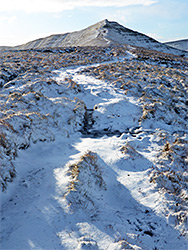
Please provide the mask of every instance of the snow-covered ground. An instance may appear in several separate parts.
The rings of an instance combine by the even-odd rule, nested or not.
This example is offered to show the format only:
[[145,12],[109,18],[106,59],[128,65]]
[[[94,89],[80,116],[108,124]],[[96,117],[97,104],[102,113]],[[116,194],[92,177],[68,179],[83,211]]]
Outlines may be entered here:
[[[40,91],[45,96],[40,96],[39,109],[44,105],[44,112],[58,116],[55,120],[41,126],[40,131],[46,126],[52,126],[52,134],[48,139],[34,140],[41,135],[34,131],[28,148],[24,150],[18,150],[14,164],[17,174],[14,182],[9,184],[7,191],[1,194],[1,249],[18,250],[38,249],[45,250],[99,249],[104,250],[136,249],[153,250],[186,250],[188,245],[185,237],[186,227],[186,220],[181,223],[177,220],[182,216],[174,214],[178,212],[178,204],[171,200],[171,205],[177,206],[176,210],[169,210],[169,195],[164,188],[159,189],[153,179],[154,166],[159,153],[162,149],[164,138],[163,131],[146,121],[143,126],[139,121],[143,108],[141,103],[135,96],[125,95],[125,90],[113,85],[109,81],[98,79],[88,74],[82,73],[96,67],[111,65],[112,61],[100,64],[70,67],[54,71],[53,79],[47,88],[44,84],[34,84],[32,91]],[[135,57],[129,53],[124,59],[130,61]],[[72,119],[72,109],[78,118]],[[72,105],[70,100],[76,100]],[[170,185],[170,180],[164,180]],[[181,139],[186,140],[185,134]],[[63,132],[60,128],[62,123]]]

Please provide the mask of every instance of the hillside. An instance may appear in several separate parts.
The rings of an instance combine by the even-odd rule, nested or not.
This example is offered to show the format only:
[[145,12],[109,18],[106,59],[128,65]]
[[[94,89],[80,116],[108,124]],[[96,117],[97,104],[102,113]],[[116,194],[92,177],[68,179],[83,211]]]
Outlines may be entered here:
[[117,46],[113,45],[108,47],[85,47],[53,48],[30,50],[5,51],[0,54],[0,108],[1,212],[1,250],[40,249],[46,250],[59,249],[71,250],[76,249],[107,249],[118,250],[122,249],[165,250],[186,250],[188,242],[187,212],[188,208],[187,184],[188,148],[188,92],[188,62],[186,58],[127,45]]
[[188,53],[175,49],[159,42],[141,33],[134,31],[123,26],[116,22],[109,21],[106,19],[102,21],[79,31],[69,33],[52,35],[47,37],[38,39],[27,43],[22,45],[16,46],[8,49],[16,49],[18,50],[35,49],[65,47],[90,46],[96,46],[103,47],[115,45],[115,46],[119,45],[128,44],[132,46],[136,46],[143,47],[148,49],[155,50],[167,53],[171,53],[177,55],[188,55]]
[[185,39],[181,40],[168,42],[164,43],[167,45],[174,48],[186,51],[188,51],[188,39]]

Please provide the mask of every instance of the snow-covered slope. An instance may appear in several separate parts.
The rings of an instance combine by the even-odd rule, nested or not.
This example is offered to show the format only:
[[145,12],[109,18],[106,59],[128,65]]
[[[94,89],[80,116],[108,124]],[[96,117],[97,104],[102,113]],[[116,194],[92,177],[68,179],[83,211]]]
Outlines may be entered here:
[[52,35],[48,37],[38,39],[19,46],[14,47],[11,49],[23,49],[23,50],[27,49],[50,48],[76,46],[102,46],[117,45],[128,44],[134,46],[140,46],[148,49],[160,51],[167,53],[171,53],[176,55],[180,55],[184,54],[188,55],[187,53],[173,48],[159,42],[141,33],[134,31],[123,26],[116,22],[111,22],[106,19],[102,21],[82,30],[70,33]]
[[2,191],[1,196],[1,250],[39,249],[46,250],[63,249],[67,250],[78,249],[109,249],[113,250],[134,249],[187,250],[187,216],[188,206],[187,202],[188,130],[187,125],[188,97],[187,93],[188,83],[188,59],[127,46],[107,48],[84,48],[62,51],[29,51],[5,52],[1,54],[0,125],[0,150]]
[[186,51],[188,51],[188,39],[185,39],[181,40],[168,42],[164,43],[167,45],[174,48]]

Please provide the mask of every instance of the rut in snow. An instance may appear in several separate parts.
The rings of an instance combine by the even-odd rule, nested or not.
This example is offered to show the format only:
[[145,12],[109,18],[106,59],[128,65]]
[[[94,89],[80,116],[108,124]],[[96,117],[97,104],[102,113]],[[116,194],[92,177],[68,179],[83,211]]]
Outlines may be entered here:
[[[142,133],[142,130],[139,129],[142,127],[135,127],[129,128],[123,131],[116,130],[112,130],[109,128],[105,128],[101,130],[99,130],[93,129],[93,124],[94,126],[95,121],[93,118],[93,113],[94,109],[86,109],[86,111],[85,115],[82,129],[80,131],[85,138],[100,138],[106,135],[107,136],[109,137],[114,136],[120,137],[123,134],[129,134],[133,136],[133,137],[138,135],[136,134]],[[150,130],[149,132],[151,132]]]
[[[95,122],[95,120],[93,118],[93,113],[94,109],[87,109],[85,115],[83,124],[84,124],[81,130],[79,131],[82,133],[83,137],[99,138],[104,136],[104,135],[108,136],[112,136],[116,135],[117,136],[121,136],[122,132],[118,131],[120,130],[114,130],[114,131],[107,129],[109,128],[103,128],[105,129],[101,130],[92,129],[93,125]],[[128,132],[127,130],[126,132]]]

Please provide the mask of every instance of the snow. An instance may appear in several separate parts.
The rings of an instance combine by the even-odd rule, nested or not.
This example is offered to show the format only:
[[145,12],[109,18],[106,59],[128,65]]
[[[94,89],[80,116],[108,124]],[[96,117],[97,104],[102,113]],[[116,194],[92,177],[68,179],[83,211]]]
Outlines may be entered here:
[[[157,154],[161,148],[162,132],[156,126],[150,127],[150,122],[146,120],[143,127],[140,124],[138,118],[142,112],[141,103],[133,96],[124,94],[124,90],[117,87],[105,80],[98,79],[88,74],[83,74],[84,70],[101,66],[107,66],[118,61],[97,64],[64,68],[54,71],[53,79],[57,84],[46,86],[41,83],[28,84],[33,90],[42,92],[35,112],[43,110],[43,115],[49,114],[45,121],[40,122],[39,131],[35,130],[31,136],[32,140],[28,148],[24,150],[19,150],[14,162],[17,176],[13,183],[10,183],[7,191],[1,194],[1,249],[21,250],[32,249],[48,250],[63,249],[69,250],[76,249],[108,249],[112,250],[129,249],[187,250],[187,243],[180,230],[174,227],[173,220],[173,214],[170,218],[167,209],[168,199],[165,192],[159,191],[151,180]],[[119,62],[136,58],[129,52],[124,59],[119,58]],[[34,98],[31,93],[23,100],[30,100]],[[80,132],[80,125],[85,120],[85,128]],[[15,127],[20,124],[15,119]],[[74,117],[71,112],[76,109]],[[48,140],[44,139],[49,132]],[[68,133],[62,132],[61,127]],[[160,127],[164,124],[159,121]],[[43,129],[44,134],[40,135]]]

